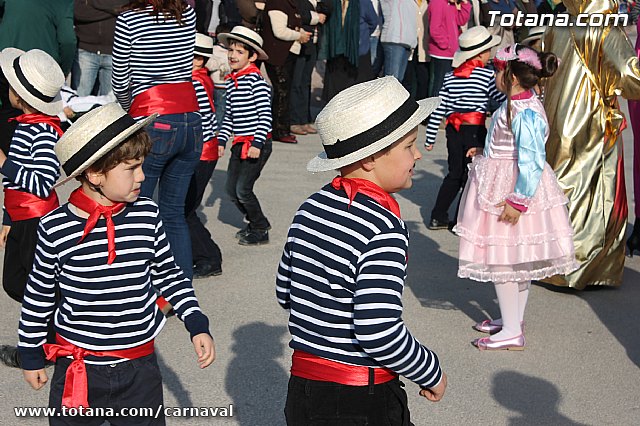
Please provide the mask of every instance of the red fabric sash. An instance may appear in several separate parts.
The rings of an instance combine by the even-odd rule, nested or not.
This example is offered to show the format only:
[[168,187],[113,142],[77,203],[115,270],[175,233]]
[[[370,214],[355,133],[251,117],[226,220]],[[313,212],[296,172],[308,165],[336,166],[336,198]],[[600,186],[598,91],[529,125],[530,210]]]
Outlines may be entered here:
[[23,114],[16,117],[11,118],[7,121],[17,121],[24,124],[34,124],[43,123],[51,125],[55,129],[59,136],[62,136],[63,132],[60,126],[60,119],[55,116],[51,116],[38,113],[32,114]]
[[5,207],[12,221],[18,221],[41,217],[55,209],[59,206],[59,201],[56,192],[52,191],[47,198],[40,198],[33,194],[27,192],[4,188],[4,201]]
[[161,84],[148,89],[135,97],[129,110],[129,114],[134,117],[149,116],[155,113],[162,115],[195,112],[199,111],[199,106],[197,100],[195,89],[191,81],[181,83]]
[[[244,136],[234,136],[233,143],[232,141],[232,146],[242,142],[243,145],[241,151],[241,160],[246,160],[248,157],[248,151],[254,139],[254,135],[248,135]],[[267,139],[272,137],[272,133],[267,133]]]
[[[365,386],[369,384],[369,367],[350,365],[326,359],[298,350],[294,350],[292,357],[291,375],[306,379],[319,381],[339,383],[344,385],[357,386]],[[379,384],[387,382],[396,378],[397,374],[391,370],[384,368],[374,368],[374,384]]]
[[254,73],[258,73],[261,77],[262,75],[260,71],[256,66],[256,65],[252,63],[242,70],[228,74],[224,77],[225,80],[229,79],[233,80],[236,88],[238,88],[238,78],[242,76],[247,75]]
[[455,112],[449,115],[446,120],[446,124],[451,124],[458,132],[462,123],[466,124],[479,125],[484,125],[486,120],[486,114],[482,112],[476,112],[469,112],[463,113],[459,112]]
[[385,208],[389,210],[399,218],[401,218],[399,206],[397,202],[392,196],[377,185],[369,180],[358,178],[344,178],[338,175],[331,183],[334,189],[338,190],[343,189],[346,193],[349,200],[349,206],[350,206],[358,192],[359,192],[373,199]]
[[192,72],[192,78],[202,84],[204,88],[208,98],[211,108],[211,110],[215,112],[215,107],[213,97],[214,87],[213,82],[209,76],[207,68],[201,68]]
[[465,78],[469,78],[473,70],[478,67],[483,68],[485,64],[481,61],[476,59],[470,59],[465,62],[453,70],[453,75],[457,77]]
[[89,214],[82,237],[78,242],[79,243],[88,235],[95,226],[101,215],[106,219],[107,236],[108,242],[108,264],[112,264],[116,257],[115,244],[115,227],[112,218],[112,214],[120,212],[125,207],[127,203],[119,203],[109,206],[105,206],[98,203],[87,195],[80,186],[70,194],[69,203]]
[[204,143],[200,159],[200,161],[213,161],[219,159],[218,150],[219,145],[217,137],[215,137],[210,140]]
[[72,343],[67,341],[58,334],[56,334],[56,340],[57,344],[44,344],[43,347],[46,358],[51,361],[55,362],[57,358],[69,356],[74,357],[66,372],[62,401],[62,405],[70,408],[89,407],[88,400],[88,383],[84,358],[88,355],[102,357],[113,357],[130,360],[139,358],[150,355],[154,352],[154,340],[133,348],[110,351],[94,351],[78,347]]

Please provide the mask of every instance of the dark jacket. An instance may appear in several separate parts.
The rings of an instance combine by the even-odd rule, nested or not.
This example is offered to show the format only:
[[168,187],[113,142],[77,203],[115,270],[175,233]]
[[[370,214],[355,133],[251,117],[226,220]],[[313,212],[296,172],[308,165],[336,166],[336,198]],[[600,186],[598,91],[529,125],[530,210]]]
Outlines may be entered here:
[[74,19],[79,48],[94,53],[111,55],[112,51],[115,25],[115,21],[122,7],[129,3],[127,0],[74,0]]
[[288,41],[279,39],[274,35],[269,15],[269,11],[281,11],[287,15],[287,28],[298,31],[302,25],[302,20],[297,8],[297,0],[269,0],[266,4],[264,12],[264,23],[262,33],[263,41],[263,47],[265,51],[269,56],[268,63],[277,66],[283,66],[289,54],[289,50],[293,44],[293,41]]

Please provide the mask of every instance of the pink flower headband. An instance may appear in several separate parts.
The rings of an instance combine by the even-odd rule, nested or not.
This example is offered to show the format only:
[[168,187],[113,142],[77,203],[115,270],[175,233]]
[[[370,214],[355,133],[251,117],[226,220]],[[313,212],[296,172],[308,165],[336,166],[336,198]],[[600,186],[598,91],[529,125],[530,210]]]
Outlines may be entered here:
[[517,44],[513,44],[502,49],[497,52],[493,62],[498,71],[505,69],[508,61],[516,60],[525,63],[538,70],[542,70],[542,66],[537,52],[530,48],[524,46],[517,53]]

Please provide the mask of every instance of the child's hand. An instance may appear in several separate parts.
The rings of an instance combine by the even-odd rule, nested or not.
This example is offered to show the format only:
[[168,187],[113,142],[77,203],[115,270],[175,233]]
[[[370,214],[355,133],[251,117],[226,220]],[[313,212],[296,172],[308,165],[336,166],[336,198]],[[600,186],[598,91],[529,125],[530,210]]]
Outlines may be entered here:
[[221,158],[224,156],[225,147],[223,146],[218,146],[218,157]]
[[425,144],[425,149],[428,151],[432,151],[434,146],[433,144]]
[[6,243],[11,226],[3,225],[1,230],[0,231],[0,248],[4,248],[6,247]]
[[477,147],[473,147],[468,150],[466,154],[466,157],[473,157],[477,155]]
[[436,402],[440,401],[444,395],[446,389],[447,383],[447,378],[446,374],[442,371],[442,378],[439,384],[433,388],[425,389],[420,390],[419,394],[429,400],[429,401]]
[[258,158],[260,155],[261,150],[260,149],[253,146],[251,146],[248,151],[247,153],[247,157],[250,158]]
[[205,333],[201,333],[193,337],[192,341],[197,355],[198,355],[198,361],[200,368],[205,368],[209,366],[215,359],[215,346],[213,340],[211,336]]
[[23,370],[23,374],[26,382],[30,384],[33,389],[38,390],[42,388],[46,383],[48,379],[45,369],[41,369],[39,370]]
[[504,201],[495,206],[497,207],[504,207],[503,211],[498,220],[498,221],[503,222],[509,223],[513,225],[518,223],[521,212],[516,209]]

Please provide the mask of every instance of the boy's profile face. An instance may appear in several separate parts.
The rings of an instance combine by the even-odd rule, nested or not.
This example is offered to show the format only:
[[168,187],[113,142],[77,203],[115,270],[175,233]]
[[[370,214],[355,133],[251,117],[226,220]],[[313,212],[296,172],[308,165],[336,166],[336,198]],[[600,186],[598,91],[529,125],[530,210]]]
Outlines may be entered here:
[[10,103],[12,107],[18,109],[22,109],[20,102],[20,99],[18,95],[13,89],[12,87],[9,87],[9,97]]
[[143,158],[133,160],[126,160],[120,163],[114,168],[104,173],[94,173],[91,179],[92,183],[100,186],[101,190],[105,197],[114,203],[127,202],[133,202],[137,200],[140,194],[140,187],[145,178],[142,168]]
[[257,54],[254,53],[250,55],[248,50],[240,43],[236,43],[230,42],[228,50],[228,57],[230,68],[234,71],[240,71],[244,69],[257,60]]
[[393,193],[412,187],[412,178],[416,161],[423,157],[417,146],[417,139],[418,129],[417,127],[393,144],[389,150],[375,155],[375,166],[374,171],[377,183],[382,188],[389,193]]

